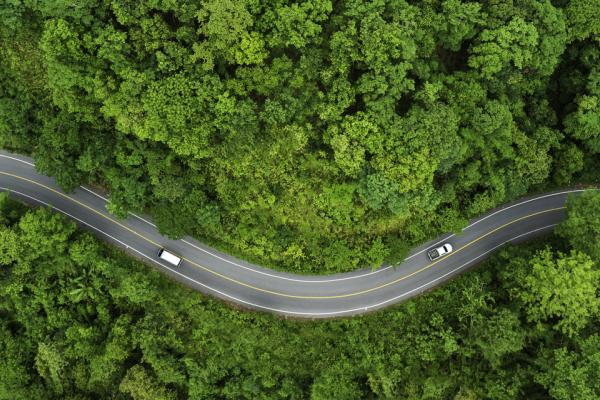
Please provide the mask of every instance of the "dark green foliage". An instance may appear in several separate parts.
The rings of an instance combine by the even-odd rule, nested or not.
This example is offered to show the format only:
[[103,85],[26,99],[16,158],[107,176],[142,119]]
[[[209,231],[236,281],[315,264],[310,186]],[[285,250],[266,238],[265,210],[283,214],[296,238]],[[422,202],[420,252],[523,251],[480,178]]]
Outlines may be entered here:
[[583,252],[560,253],[540,243],[504,249],[480,268],[431,293],[388,310],[356,318],[314,322],[290,321],[267,314],[237,311],[176,284],[97,241],[90,234],[75,230],[71,222],[45,209],[27,211],[2,195],[0,199],[0,362],[0,399],[95,399],[106,398],[133,399],[366,399],[373,398],[432,399],[595,399],[599,397],[600,348],[598,302],[598,266]]
[[83,182],[101,184],[111,192],[110,211],[122,217],[129,211],[152,212],[163,232],[173,236],[190,234],[239,255],[276,268],[317,273],[348,270],[381,261],[397,262],[398,248],[408,247],[445,230],[458,230],[468,218],[543,185],[564,185],[582,179],[595,181],[600,149],[599,4],[597,0],[558,1],[542,0],[488,1],[434,0],[421,2],[348,0],[339,2],[309,0],[297,2],[234,0],[164,2],[91,0],[72,3],[65,1],[10,1],[0,6],[0,145],[33,153],[39,170],[54,176],[67,190]]

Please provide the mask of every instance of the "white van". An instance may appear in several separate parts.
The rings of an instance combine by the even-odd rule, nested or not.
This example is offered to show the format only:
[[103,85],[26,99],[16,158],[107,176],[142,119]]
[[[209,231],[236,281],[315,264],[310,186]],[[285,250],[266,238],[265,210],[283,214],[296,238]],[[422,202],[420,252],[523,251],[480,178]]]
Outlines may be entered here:
[[182,262],[182,258],[174,254],[163,248],[161,248],[158,253],[158,257],[163,260],[175,266],[179,266]]

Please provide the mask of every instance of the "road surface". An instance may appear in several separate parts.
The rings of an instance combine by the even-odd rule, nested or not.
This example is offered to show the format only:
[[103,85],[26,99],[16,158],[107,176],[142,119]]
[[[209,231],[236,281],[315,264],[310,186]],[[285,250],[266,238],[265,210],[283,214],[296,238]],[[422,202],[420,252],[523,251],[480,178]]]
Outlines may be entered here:
[[[241,260],[206,246],[191,238],[171,240],[160,235],[148,217],[133,215],[122,221],[106,212],[106,198],[83,186],[68,194],[61,191],[53,179],[37,173],[32,159],[0,150],[0,190],[10,192],[12,196],[31,204],[49,206],[75,220],[78,224],[152,264],[161,271],[197,290],[246,307],[294,317],[323,318],[355,315],[382,308],[407,299],[439,285],[485,259],[492,252],[508,242],[519,242],[548,232],[565,217],[564,204],[567,196],[582,190],[568,190],[540,195],[509,204],[471,222],[460,235],[448,234],[414,249],[400,265],[382,267],[376,271],[364,270],[327,276],[306,276],[274,271]],[[433,245],[450,242],[455,250],[441,259],[431,262],[425,253]],[[157,257],[160,247],[165,247],[183,257],[183,263],[178,267],[171,266]]]

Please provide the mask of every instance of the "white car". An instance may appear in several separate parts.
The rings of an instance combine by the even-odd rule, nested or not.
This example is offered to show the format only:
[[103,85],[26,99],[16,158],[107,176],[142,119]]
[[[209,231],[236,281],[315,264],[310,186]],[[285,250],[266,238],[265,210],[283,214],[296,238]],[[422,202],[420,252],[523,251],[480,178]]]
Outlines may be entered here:
[[451,244],[447,243],[439,247],[432,249],[427,252],[427,254],[430,260],[433,261],[436,259],[448,254],[449,253],[453,251],[453,248]]

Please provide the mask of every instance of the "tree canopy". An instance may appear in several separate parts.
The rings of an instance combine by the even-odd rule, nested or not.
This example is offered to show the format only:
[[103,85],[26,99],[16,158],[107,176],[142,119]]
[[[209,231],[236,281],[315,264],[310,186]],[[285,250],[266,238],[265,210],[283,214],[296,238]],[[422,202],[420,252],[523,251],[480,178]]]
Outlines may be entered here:
[[445,230],[456,230],[470,217],[539,187],[597,180],[600,122],[598,1],[519,0],[474,2],[457,0],[403,1],[374,0],[316,1],[139,1],[135,6],[120,0],[96,0],[73,3],[62,1],[25,1],[0,4],[0,146],[33,153],[39,170],[55,177],[68,190],[83,182],[100,184],[110,191],[110,211],[122,217],[129,211],[150,211],[163,231],[176,238],[188,233],[221,248],[265,265],[300,272],[344,271],[382,261],[399,262],[408,247]]
[[600,337],[598,264],[582,251],[572,249],[562,240],[505,248],[481,267],[428,294],[392,308],[354,318],[319,321],[289,320],[267,314],[237,310],[185,288],[92,237],[90,233],[74,229],[73,223],[46,209],[28,210],[0,195],[0,378],[0,399],[182,399],[365,399],[369,398],[438,399],[595,399],[599,397]]

